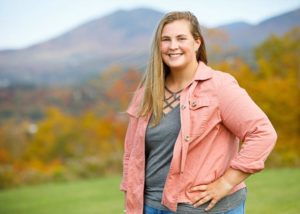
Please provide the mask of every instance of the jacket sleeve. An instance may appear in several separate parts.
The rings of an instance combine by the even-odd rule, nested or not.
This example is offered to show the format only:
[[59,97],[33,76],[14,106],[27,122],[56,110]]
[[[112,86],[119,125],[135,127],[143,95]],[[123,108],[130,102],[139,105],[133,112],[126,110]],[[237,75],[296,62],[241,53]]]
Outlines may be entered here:
[[126,112],[129,116],[129,121],[125,137],[124,144],[123,166],[123,175],[122,180],[120,186],[120,190],[123,191],[127,191],[128,166],[133,143],[137,127],[138,121],[139,102],[140,102],[142,92],[144,92],[140,89],[138,89],[135,93],[129,106]]
[[247,173],[254,173],[264,169],[264,163],[274,146],[277,138],[277,135],[271,123],[265,114],[254,102],[249,96],[245,90],[240,87],[235,79],[230,74],[224,74],[224,75],[218,88],[218,95],[220,111],[223,124],[235,135],[242,141],[240,152],[231,160],[230,167],[240,170]]
[[130,116],[128,125],[125,137],[124,144],[123,164],[123,173],[122,180],[120,186],[120,190],[125,192],[126,190],[127,192],[127,183],[128,167],[129,161],[132,145],[132,143],[137,124],[137,118]]

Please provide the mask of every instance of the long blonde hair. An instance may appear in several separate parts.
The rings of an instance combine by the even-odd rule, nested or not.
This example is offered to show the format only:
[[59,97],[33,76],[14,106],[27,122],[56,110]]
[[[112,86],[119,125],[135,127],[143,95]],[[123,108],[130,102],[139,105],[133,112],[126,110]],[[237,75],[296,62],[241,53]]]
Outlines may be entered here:
[[165,25],[178,20],[186,20],[190,23],[190,27],[191,33],[195,40],[200,39],[201,44],[196,54],[197,61],[201,61],[207,64],[207,60],[206,51],[204,40],[201,32],[199,23],[196,17],[192,13],[187,11],[181,12],[176,11],[168,13],[163,17],[159,23],[154,36],[152,43],[150,57],[147,67],[146,71],[140,83],[138,88],[144,87],[143,98],[140,108],[139,116],[145,116],[151,113],[153,114],[153,122],[152,120],[154,126],[158,124],[162,116],[163,108],[164,91],[165,83],[165,78],[169,71],[168,66],[163,62],[161,54],[159,47],[160,47],[161,37],[162,31]]

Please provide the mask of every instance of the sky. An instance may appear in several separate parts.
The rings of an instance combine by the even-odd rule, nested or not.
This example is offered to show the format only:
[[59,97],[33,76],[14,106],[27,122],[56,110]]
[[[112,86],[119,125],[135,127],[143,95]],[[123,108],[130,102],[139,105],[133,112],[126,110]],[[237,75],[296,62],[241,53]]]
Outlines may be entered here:
[[207,27],[215,27],[224,24],[237,21],[243,21],[252,24],[256,24],[268,18],[300,7],[300,0],[225,0],[0,0],[0,50],[9,49],[21,49],[37,43],[42,42],[60,35],[80,25],[92,20],[109,14],[117,10],[122,9],[126,10],[145,7],[163,12],[167,12],[175,10],[189,10],[197,16],[200,23]]

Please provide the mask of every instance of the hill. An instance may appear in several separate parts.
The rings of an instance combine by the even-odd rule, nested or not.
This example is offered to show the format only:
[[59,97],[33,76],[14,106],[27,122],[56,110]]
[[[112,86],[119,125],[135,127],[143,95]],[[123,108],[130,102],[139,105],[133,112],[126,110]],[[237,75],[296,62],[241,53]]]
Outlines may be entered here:
[[281,36],[288,31],[295,27],[300,27],[300,8],[268,19],[261,22],[256,25],[251,25],[247,23],[241,22],[231,23],[217,27],[217,29],[224,31],[228,36],[230,43],[242,49],[249,49],[257,45],[263,41],[272,34],[276,35]]
[[[134,66],[138,68],[142,68],[146,65],[151,39],[155,28],[163,13],[146,8],[140,8],[131,10],[119,10],[106,16],[91,21],[81,25],[53,39],[19,50],[4,50],[0,51],[0,88],[16,85],[32,84],[37,85],[62,85],[78,83],[97,75],[103,70],[111,65],[118,64],[125,67]],[[293,11],[268,19],[256,25],[240,22],[224,25],[214,29],[208,29],[203,26],[203,30],[211,60],[224,60],[224,57],[234,54],[247,55],[252,48],[272,34],[281,35],[292,28],[296,26],[300,27],[300,8]],[[214,49],[219,47],[222,49],[229,50],[218,54],[212,54]],[[236,51],[229,51],[234,47]]]

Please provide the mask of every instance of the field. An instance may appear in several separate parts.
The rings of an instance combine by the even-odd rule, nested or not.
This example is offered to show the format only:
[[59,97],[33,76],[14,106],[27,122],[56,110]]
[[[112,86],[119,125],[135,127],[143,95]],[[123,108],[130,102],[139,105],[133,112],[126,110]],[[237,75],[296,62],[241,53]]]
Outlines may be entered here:
[[[119,214],[123,212],[123,194],[118,190],[120,180],[120,176],[110,176],[105,178],[72,182],[68,183],[52,183],[33,186],[29,186],[7,190],[0,191],[0,213],[3,214],[92,214]],[[300,169],[268,169],[251,177],[247,181],[249,195],[246,204],[247,214],[296,214],[300,213]]]

